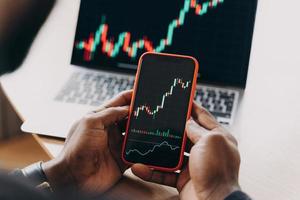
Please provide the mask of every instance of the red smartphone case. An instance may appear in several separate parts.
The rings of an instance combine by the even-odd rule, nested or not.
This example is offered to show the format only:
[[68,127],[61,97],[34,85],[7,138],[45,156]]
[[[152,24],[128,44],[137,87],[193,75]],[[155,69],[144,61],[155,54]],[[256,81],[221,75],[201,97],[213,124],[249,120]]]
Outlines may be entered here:
[[[137,72],[136,74],[134,86],[132,99],[129,112],[129,117],[127,123],[125,137],[123,142],[122,151],[122,155],[121,155],[123,162],[129,165],[131,165],[136,164],[130,162],[125,159],[125,149],[127,140],[130,121],[133,110],[134,103],[140,74],[142,61],[144,57],[150,54],[153,54],[163,56],[168,56],[182,58],[187,58],[193,60],[195,64],[195,67],[193,81],[192,86],[189,103],[187,115],[186,120],[187,121],[190,119],[191,111],[194,97],[197,81],[199,66],[198,62],[194,57],[182,55],[173,54],[161,53],[147,52],[142,55],[139,60]],[[178,164],[175,168],[167,168],[159,166],[151,165],[146,165],[149,167],[155,170],[163,171],[168,172],[173,172],[179,170],[180,170],[181,166],[182,166],[184,153],[186,144],[187,136],[185,131],[184,133],[180,157]]]

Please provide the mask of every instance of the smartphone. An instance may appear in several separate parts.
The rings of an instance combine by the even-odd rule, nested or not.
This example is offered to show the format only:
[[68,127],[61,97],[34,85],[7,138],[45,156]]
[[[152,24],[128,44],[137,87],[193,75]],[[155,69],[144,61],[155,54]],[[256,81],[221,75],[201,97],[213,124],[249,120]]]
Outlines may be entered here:
[[195,58],[188,56],[157,53],[145,53],[140,57],[135,81],[133,94],[122,151],[122,159],[126,164],[140,163],[144,164],[154,169],[162,171],[175,171],[180,169],[183,161],[186,139],[185,129],[186,121],[190,118],[190,114],[194,97],[198,71],[198,63]]

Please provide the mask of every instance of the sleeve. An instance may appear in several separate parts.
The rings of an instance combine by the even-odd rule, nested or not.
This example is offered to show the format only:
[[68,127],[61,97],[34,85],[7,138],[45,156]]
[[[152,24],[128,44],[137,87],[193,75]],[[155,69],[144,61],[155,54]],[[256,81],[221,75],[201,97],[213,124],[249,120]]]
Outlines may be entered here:
[[241,191],[236,191],[232,193],[230,195],[224,199],[225,200],[251,200],[251,198],[246,194]]
[[15,171],[8,176],[8,175],[1,173],[0,174],[0,199],[11,200],[17,199],[28,200],[48,200],[52,199],[50,195],[43,192],[33,187],[31,183],[28,183],[28,180],[25,179],[20,170],[15,170]]

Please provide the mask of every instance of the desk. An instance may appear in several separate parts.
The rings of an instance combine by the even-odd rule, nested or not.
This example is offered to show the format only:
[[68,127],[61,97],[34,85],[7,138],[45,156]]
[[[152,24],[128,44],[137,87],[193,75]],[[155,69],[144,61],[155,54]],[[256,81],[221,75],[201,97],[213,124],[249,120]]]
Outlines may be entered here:
[[[240,174],[240,182],[242,189],[258,200],[273,199],[283,200],[281,199],[296,200],[300,199],[300,150],[299,146],[300,142],[300,81],[299,77],[300,71],[300,37],[300,29],[299,25],[300,14],[299,10],[300,4],[297,0],[288,0],[283,2],[279,0],[261,0],[259,3],[248,78],[248,83],[234,124],[230,129],[239,141],[239,147],[242,159]],[[28,57],[22,67],[14,73],[1,78],[2,88],[22,119],[26,119],[30,114],[34,105],[42,100],[39,91],[46,87],[50,78],[60,78],[56,72],[62,69],[62,64],[55,61],[63,56],[70,57],[69,53],[57,52],[56,48],[48,47],[44,41],[47,35],[48,40],[56,39],[59,33],[45,34],[52,26],[57,25],[52,22],[47,22],[38,36]],[[146,184],[133,178],[124,180],[118,185],[117,190],[132,194],[137,196],[143,195],[151,199],[159,198],[164,199],[173,198],[176,192],[169,188]],[[62,146],[62,141],[44,137],[39,137],[40,143],[51,156],[56,156]],[[70,16],[61,16],[68,10],[59,8],[59,5],[68,4],[68,0],[61,0],[58,4],[52,14],[67,18]],[[72,41],[65,38],[73,33],[59,35],[68,41],[65,45],[72,46]],[[38,74],[49,71],[49,79],[42,79]],[[128,183],[132,183],[135,187],[130,187]],[[142,188],[139,190],[135,190],[132,188]],[[158,189],[155,193],[153,188]]]

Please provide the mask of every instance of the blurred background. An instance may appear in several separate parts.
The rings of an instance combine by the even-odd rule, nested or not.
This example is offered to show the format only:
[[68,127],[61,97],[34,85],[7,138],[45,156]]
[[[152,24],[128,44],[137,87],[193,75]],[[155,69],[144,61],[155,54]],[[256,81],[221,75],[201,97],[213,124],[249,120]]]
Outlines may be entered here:
[[[300,14],[299,10],[300,4],[297,0],[263,0],[258,2],[258,7],[250,62],[247,81],[247,87],[242,96],[234,125],[230,130],[239,142],[239,147],[242,159],[240,174],[240,183],[243,189],[256,199],[280,199],[298,200],[300,195],[298,187],[300,183],[300,161],[299,157],[300,129],[300,106],[299,102],[300,94],[299,84],[300,62],[300,42],[299,38],[300,32],[299,24]],[[62,149],[63,141],[43,136],[37,136],[23,133],[20,129],[21,123],[28,121],[37,122],[37,126],[41,125],[51,132],[56,125],[67,124],[68,118],[74,116],[73,110],[86,112],[85,107],[81,105],[70,106],[66,103],[56,107],[56,110],[51,111],[48,99],[53,98],[75,68],[70,64],[80,0],[15,0],[0,0],[0,73],[16,71],[1,78],[0,93],[0,167],[9,170],[17,167],[21,168],[36,161],[49,159]],[[239,4],[246,4],[255,0],[241,1],[227,0]],[[243,36],[239,29],[237,37]],[[46,20],[51,10],[50,20]],[[241,11],[234,7],[233,11]],[[228,27],[220,23],[220,27]],[[35,115],[31,120],[26,119]],[[246,15],[245,11],[240,13]],[[238,20],[234,23],[240,24]],[[225,51],[231,53],[230,49]],[[95,2],[90,0],[85,2]],[[202,2],[207,0],[198,0]]]
[[[17,69],[22,63],[27,54],[31,44],[55,3],[55,0],[19,0],[15,1],[7,0],[0,0],[0,74],[11,72]],[[4,94],[0,84],[0,167],[8,170],[18,167],[22,167],[39,160],[46,160],[50,158],[41,148],[34,136],[26,134],[23,134],[20,128],[22,121],[9,102],[7,98]]]

